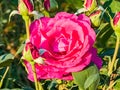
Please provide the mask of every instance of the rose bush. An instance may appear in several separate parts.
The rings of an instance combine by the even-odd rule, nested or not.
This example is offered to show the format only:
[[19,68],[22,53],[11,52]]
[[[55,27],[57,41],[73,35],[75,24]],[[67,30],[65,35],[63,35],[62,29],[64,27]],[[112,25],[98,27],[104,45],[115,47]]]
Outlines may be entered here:
[[[35,64],[37,77],[38,81],[40,79],[46,79],[57,78],[67,80],[72,80],[73,78],[71,73],[73,72],[77,72],[82,70],[86,67],[90,65],[91,61],[92,62],[96,64],[98,68],[101,68],[102,63],[101,59],[97,56],[97,53],[95,48],[93,48],[93,45],[95,41],[96,37],[96,35],[94,31],[91,27],[91,24],[89,18],[83,14],[81,14],[78,16],[64,12],[60,12],[53,18],[43,17],[33,22],[30,27],[30,32],[31,36],[30,37],[30,41],[38,50],[40,54],[38,57],[41,57],[45,59],[44,62],[44,64]],[[34,81],[33,74],[30,63],[27,60],[23,63],[25,63],[28,73],[28,78],[33,81],[33,79]],[[44,50],[44,53],[41,53],[41,50]]]

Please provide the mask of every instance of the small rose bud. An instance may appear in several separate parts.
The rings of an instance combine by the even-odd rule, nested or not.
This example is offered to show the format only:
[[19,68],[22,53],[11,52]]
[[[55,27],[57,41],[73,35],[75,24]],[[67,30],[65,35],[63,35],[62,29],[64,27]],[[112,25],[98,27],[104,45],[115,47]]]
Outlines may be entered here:
[[50,6],[50,1],[48,0],[44,0],[44,6],[46,10],[49,10]]
[[58,7],[58,2],[57,4],[56,0],[44,0],[44,5],[45,9],[49,11],[53,11],[57,9]]
[[113,17],[115,18],[111,19],[111,23],[113,28],[114,31],[115,29],[115,33],[118,35],[120,35],[120,12],[119,12]]
[[92,11],[97,7],[97,1],[95,0],[84,0],[84,8],[91,12]]
[[120,12],[118,12],[113,19],[113,24],[115,28],[115,29],[119,29],[120,31]]
[[19,0],[18,6],[18,10],[21,15],[28,15],[32,12],[34,8],[33,7],[33,1],[31,0]]
[[101,15],[102,11],[100,10],[98,10],[96,11],[89,16],[92,24],[94,25],[92,26],[98,27],[100,25],[101,19]]
[[36,48],[31,42],[27,42],[24,49],[23,54],[23,59],[28,60],[26,61],[30,61],[34,60],[40,56],[39,53],[39,52]]

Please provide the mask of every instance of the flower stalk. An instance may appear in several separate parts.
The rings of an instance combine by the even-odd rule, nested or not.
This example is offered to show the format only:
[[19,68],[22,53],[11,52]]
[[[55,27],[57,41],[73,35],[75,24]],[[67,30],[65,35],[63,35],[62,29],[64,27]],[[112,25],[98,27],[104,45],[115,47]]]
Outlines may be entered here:
[[25,22],[26,32],[27,36],[27,40],[29,40],[30,36],[30,32],[29,27],[31,23],[30,17],[28,16],[23,16],[23,18]]
[[30,64],[31,64],[34,77],[35,85],[36,90],[39,90],[37,81],[37,77],[35,67],[34,65],[36,64],[34,62],[30,62]]
[[115,50],[112,60],[110,66],[112,67],[109,68],[108,75],[110,76],[112,74],[114,66],[114,62],[115,63],[118,52],[119,48],[119,43],[120,39],[118,35],[117,34],[117,39],[116,43]]
[[30,62],[30,63],[32,67],[33,74],[35,83],[35,86],[36,90],[43,90],[41,83],[38,82],[36,72],[35,66],[35,62],[31,61],[33,62]]

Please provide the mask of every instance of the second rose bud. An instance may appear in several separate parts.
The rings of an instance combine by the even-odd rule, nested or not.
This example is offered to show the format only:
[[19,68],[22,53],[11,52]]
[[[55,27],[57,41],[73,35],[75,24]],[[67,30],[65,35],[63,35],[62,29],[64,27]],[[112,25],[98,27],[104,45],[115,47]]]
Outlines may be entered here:
[[113,29],[114,30],[116,35],[120,37],[120,12],[116,13],[116,14],[112,20],[111,18],[111,22]]
[[21,15],[28,15],[34,10],[33,1],[31,0],[19,0],[18,6],[18,10]]
[[99,27],[99,26],[101,22],[101,17],[102,11],[101,10],[97,10],[94,12],[89,16],[92,24],[94,27]]

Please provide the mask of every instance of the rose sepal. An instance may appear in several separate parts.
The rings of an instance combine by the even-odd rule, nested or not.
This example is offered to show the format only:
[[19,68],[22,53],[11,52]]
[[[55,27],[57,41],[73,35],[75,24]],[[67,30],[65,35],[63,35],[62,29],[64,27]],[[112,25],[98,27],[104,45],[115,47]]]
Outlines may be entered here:
[[30,62],[34,60],[31,53],[30,48],[26,51],[24,48],[22,59],[26,60],[26,61]]
[[100,10],[98,10],[94,12],[89,16],[91,21],[93,25],[93,26],[98,27],[100,25],[101,21],[101,17],[102,11]]
[[22,0],[19,0],[19,4],[18,9],[20,14],[23,15],[27,15],[28,14],[28,10],[25,4]]
[[8,21],[10,22],[12,16],[16,15],[17,13],[19,16],[19,12],[17,10],[13,10],[10,14],[9,16],[9,20]]
[[78,9],[76,13],[75,14],[75,15],[80,14],[88,11],[86,10],[88,9],[83,8],[79,8],[81,9]]

